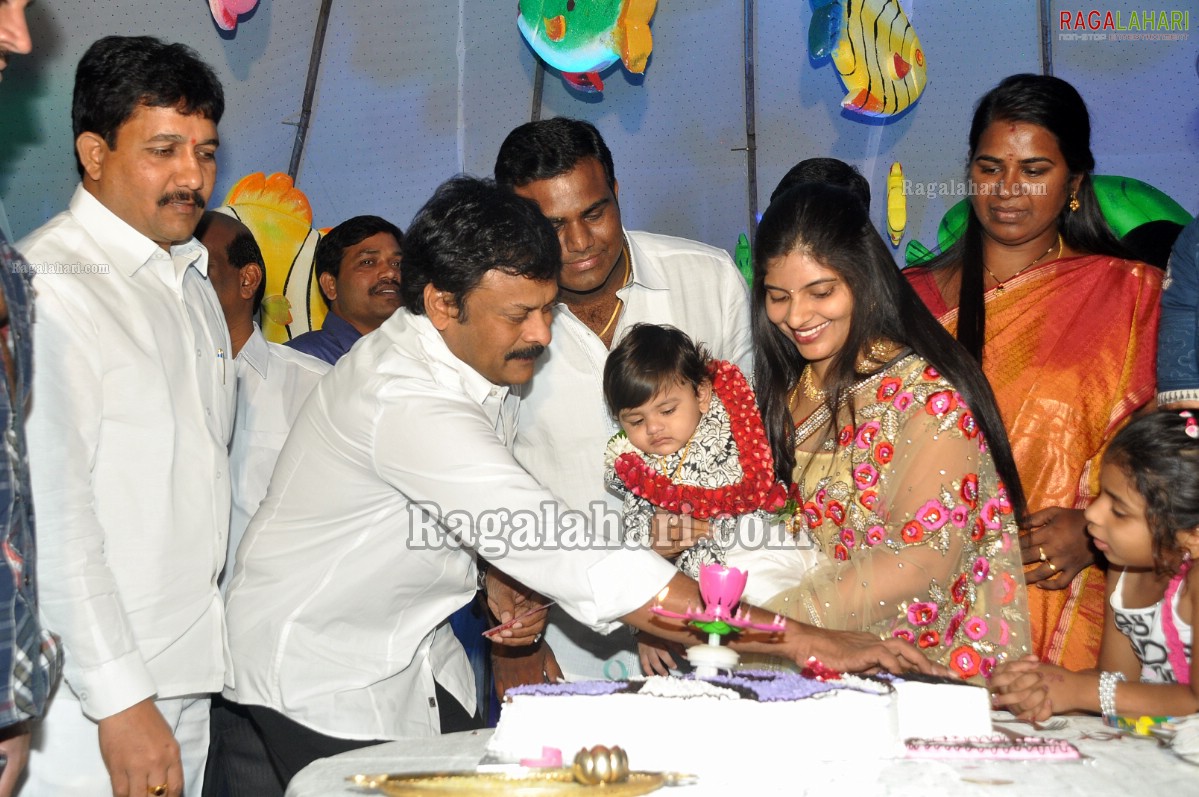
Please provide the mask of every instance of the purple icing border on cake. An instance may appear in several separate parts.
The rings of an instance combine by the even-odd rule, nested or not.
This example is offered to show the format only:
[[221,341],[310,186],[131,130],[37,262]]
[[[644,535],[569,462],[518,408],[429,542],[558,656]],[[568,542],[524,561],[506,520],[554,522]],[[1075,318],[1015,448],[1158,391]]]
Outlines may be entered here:
[[[790,672],[758,670],[745,670],[706,679],[715,685],[735,690],[745,698],[765,702],[795,701],[841,690],[861,691],[852,684],[837,680],[821,681]],[[571,696],[599,696],[638,691],[644,681],[584,681],[568,683],[523,685],[509,689],[506,695]],[[692,681],[695,676],[691,674],[682,677]]]
[[519,695],[562,696],[568,695],[577,696],[600,696],[613,694],[629,690],[629,683],[621,681],[582,681],[578,682],[547,684],[530,684],[513,687],[507,690],[505,694],[514,696]]

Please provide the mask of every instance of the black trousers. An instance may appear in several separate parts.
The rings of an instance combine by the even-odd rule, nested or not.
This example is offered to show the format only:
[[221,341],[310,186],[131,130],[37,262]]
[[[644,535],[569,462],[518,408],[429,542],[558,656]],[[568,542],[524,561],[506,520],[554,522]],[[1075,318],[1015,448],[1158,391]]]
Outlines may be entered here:
[[210,719],[210,742],[202,797],[284,797],[284,790],[269,759],[264,742],[250,718],[248,708],[213,695]]
[[[221,770],[220,763],[213,779],[218,783],[233,780],[238,784],[228,794],[232,797],[269,794],[281,797],[291,779],[309,764],[318,759],[382,743],[385,740],[351,740],[322,734],[290,719],[281,713],[265,707],[248,705],[236,707],[240,713],[239,720],[249,723],[262,745],[262,752],[252,773],[256,776],[262,773],[264,764],[274,775],[274,790],[253,792],[241,789],[238,772],[250,771],[246,766]],[[472,716],[439,684],[434,683],[442,732],[447,733],[480,728],[482,723],[478,715]],[[224,797],[219,791],[209,796],[206,788],[205,797]],[[210,759],[210,768],[214,762]]]

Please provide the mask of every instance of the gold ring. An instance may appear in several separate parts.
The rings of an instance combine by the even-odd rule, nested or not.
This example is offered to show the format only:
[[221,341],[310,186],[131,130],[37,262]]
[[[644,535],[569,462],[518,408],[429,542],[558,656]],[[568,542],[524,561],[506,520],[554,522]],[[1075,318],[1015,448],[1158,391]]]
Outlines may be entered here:
[[1043,562],[1047,562],[1048,558],[1043,548],[1043,546],[1039,546],[1038,551],[1039,549],[1039,559]]
[[147,788],[148,793],[154,797],[163,797],[167,794],[168,788],[167,782],[159,785]]
[[1057,568],[1052,562],[1048,561],[1046,561],[1047,566],[1048,566],[1051,571],[1051,572],[1055,573],[1057,572]]

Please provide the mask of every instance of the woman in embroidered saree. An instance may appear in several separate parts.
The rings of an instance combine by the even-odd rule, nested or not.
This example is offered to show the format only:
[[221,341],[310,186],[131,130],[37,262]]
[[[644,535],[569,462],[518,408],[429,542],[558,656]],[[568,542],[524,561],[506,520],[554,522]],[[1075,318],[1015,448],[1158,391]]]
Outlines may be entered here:
[[934,319],[896,269],[864,206],[843,189],[804,184],[775,199],[764,215],[757,235],[753,297],[756,389],[779,477],[796,481],[801,504],[792,522],[813,535],[832,562],[797,576],[798,585],[769,602],[767,607],[826,628],[863,631],[912,641],[930,659],[967,678],[983,681],[997,663],[1029,653],[1027,611],[1015,528],[1025,502],[994,400],[979,368]]
[[969,177],[973,189],[967,225],[961,240],[927,266],[904,272],[929,308],[980,362],[994,389],[1031,511],[1022,538],[1035,652],[1042,660],[1076,670],[1095,667],[1103,628],[1105,580],[1087,540],[1082,512],[1098,492],[1099,463],[1108,440],[1154,395],[1155,344],[1161,282],[1157,269],[1122,257],[1122,249],[1104,222],[1089,178],[1094,162],[1089,145],[1089,123],[1085,104],[1070,84],[1050,76],[1014,75],[981,99],[971,127]]

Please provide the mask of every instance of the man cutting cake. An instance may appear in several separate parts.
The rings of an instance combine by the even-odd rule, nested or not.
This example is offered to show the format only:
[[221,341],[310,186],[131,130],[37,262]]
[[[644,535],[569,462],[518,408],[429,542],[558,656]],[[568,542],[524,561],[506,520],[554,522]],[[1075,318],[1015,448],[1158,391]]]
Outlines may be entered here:
[[[695,641],[697,635],[650,612],[657,595],[670,586],[662,605],[677,612],[701,603],[696,584],[651,550],[588,545],[590,527],[561,523],[570,513],[517,463],[511,452],[517,399],[509,389],[527,381],[548,343],[560,261],[557,236],[536,205],[488,182],[460,176],[444,184],[414,219],[405,241],[401,284],[404,306],[342,359],[312,393],[284,446],[266,498],[247,532],[230,588],[227,610],[235,679],[224,694],[247,708],[283,783],[313,759],[383,740],[442,733],[476,710],[470,668],[445,619],[474,596],[479,559],[490,560],[489,589],[504,573],[562,604],[574,617],[600,630],[621,621],[674,640]],[[916,649],[900,642],[788,624],[780,635],[748,635],[737,647],[804,662],[812,655],[841,670],[930,668]],[[502,642],[528,643],[532,630],[517,628]],[[574,545],[560,544],[568,531]]]

